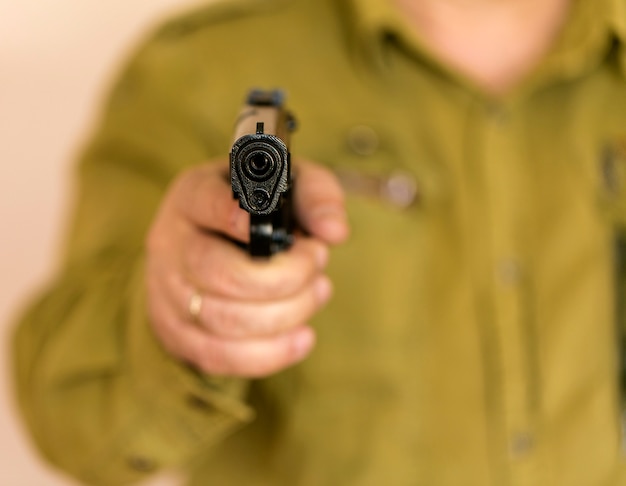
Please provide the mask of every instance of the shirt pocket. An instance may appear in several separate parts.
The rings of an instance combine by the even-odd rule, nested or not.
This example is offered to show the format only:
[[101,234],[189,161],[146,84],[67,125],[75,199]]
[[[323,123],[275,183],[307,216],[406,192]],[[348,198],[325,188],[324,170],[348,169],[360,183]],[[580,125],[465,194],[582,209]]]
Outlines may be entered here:
[[440,167],[424,154],[419,153],[414,144],[407,144],[406,135],[392,129],[384,124],[377,125],[356,123],[337,130],[340,135],[336,138],[335,143],[327,145],[323,152],[318,154],[317,160],[328,165],[338,178],[348,198],[352,202],[378,206],[381,210],[393,213],[416,213],[441,200],[444,194]]
[[396,134],[383,125],[377,128],[373,125],[355,125],[344,130],[336,130],[345,137],[332,147],[329,143],[320,149],[316,146],[306,155],[325,164],[335,173],[345,192],[350,228],[350,236],[347,242],[334,248],[329,272],[335,284],[337,306],[331,308],[344,328],[354,324],[361,334],[371,324],[371,334],[379,337],[381,327],[386,330],[386,336],[407,337],[427,324],[428,299],[432,292],[431,278],[434,273],[442,273],[453,263],[446,248],[455,246],[457,230],[443,166],[440,161],[401,138],[403,134]]
[[615,136],[608,137],[606,142],[602,146],[598,160],[596,183],[600,208],[606,222],[612,229],[614,246],[613,248],[615,300],[615,331],[617,342],[617,350],[618,384],[620,388],[620,403],[621,407],[620,424],[622,460],[626,462],[626,132]]
[[596,173],[596,185],[598,188],[598,194],[600,207],[603,213],[616,228],[622,231],[626,230],[626,133],[620,135],[610,137],[603,145],[600,151]]

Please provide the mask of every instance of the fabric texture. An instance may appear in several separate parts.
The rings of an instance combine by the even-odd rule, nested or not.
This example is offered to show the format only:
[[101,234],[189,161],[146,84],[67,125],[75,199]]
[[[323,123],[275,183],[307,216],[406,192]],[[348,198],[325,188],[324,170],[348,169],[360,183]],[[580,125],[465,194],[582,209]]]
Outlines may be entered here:
[[[622,446],[618,340],[625,326],[619,320],[618,266],[615,257],[626,217],[626,1],[575,1],[568,23],[551,52],[526,81],[504,97],[492,97],[436,59],[411,34],[401,15],[379,0],[238,0],[217,2],[162,26],[134,55],[115,86],[77,172],[77,202],[60,272],[25,313],[15,333],[15,383],[26,422],[47,460],[90,485],[128,485],[166,467],[190,470],[190,485],[615,486],[626,484],[626,461]],[[314,320],[319,343],[309,360],[267,379],[250,381],[205,376],[167,356],[152,335],[147,320],[143,282],[143,241],[155,212],[171,180],[184,168],[228,154],[236,114],[249,87],[283,88],[300,123],[291,143],[294,156],[314,160],[335,170],[347,188],[352,237],[333,251],[330,272],[335,288],[335,298]]]

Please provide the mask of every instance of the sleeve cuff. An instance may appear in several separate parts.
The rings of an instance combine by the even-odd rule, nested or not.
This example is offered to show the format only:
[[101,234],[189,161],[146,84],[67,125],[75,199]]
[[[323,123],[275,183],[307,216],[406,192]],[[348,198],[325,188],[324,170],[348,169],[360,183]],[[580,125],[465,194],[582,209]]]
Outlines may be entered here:
[[[140,261],[135,270],[129,289],[128,327],[124,339],[128,346],[126,354],[130,393],[135,397],[136,410],[111,450],[109,457],[103,457],[94,474],[100,478],[107,476],[107,470],[115,474],[114,485],[138,480],[157,470],[180,467],[192,460],[202,451],[221,440],[255,418],[253,409],[244,402],[249,382],[240,378],[209,377],[170,356],[162,347],[153,333],[147,318],[146,297],[144,281],[144,262]],[[107,480],[96,483],[108,484]]]

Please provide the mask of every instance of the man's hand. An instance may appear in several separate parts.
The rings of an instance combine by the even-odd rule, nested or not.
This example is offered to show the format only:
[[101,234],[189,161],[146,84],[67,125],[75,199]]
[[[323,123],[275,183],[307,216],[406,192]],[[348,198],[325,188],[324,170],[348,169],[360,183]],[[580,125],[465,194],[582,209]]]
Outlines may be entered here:
[[233,198],[225,164],[215,163],[192,168],[177,178],[165,198],[150,231],[147,242],[147,282],[150,319],[155,333],[167,351],[176,357],[190,363],[207,374],[249,377],[267,376],[302,360],[312,349],[316,335],[306,322],[329,300],[332,290],[331,284],[324,272],[328,258],[329,246],[346,240],[348,232],[343,193],[337,180],[328,170],[310,163],[299,163],[294,198],[297,221],[308,236],[298,235],[291,249],[266,260],[254,259],[228,239],[247,242],[249,238],[249,217]]

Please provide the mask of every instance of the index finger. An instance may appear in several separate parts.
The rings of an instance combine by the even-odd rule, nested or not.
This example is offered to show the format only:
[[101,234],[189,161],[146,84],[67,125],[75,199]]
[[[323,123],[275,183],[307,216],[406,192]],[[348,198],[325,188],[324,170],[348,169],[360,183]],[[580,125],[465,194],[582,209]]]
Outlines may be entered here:
[[226,162],[214,162],[195,167],[183,174],[176,191],[176,205],[179,212],[188,222],[203,229],[222,234],[239,241],[247,241],[249,237],[249,214],[239,207],[239,203],[233,196],[232,189],[228,177],[228,166]]
[[322,166],[310,162],[300,161],[298,165],[296,184],[294,195],[296,216],[299,223],[307,232],[327,243],[336,244],[343,242],[348,236],[349,228],[347,217],[344,192],[338,180],[330,170]]
[[235,300],[257,301],[257,302],[287,298],[298,292],[318,275],[326,265],[328,258],[328,250],[325,244],[312,238],[299,237],[289,251],[280,253],[268,260],[252,259],[240,249],[218,237],[198,234],[190,235],[183,261],[186,276],[193,285],[204,292]]

